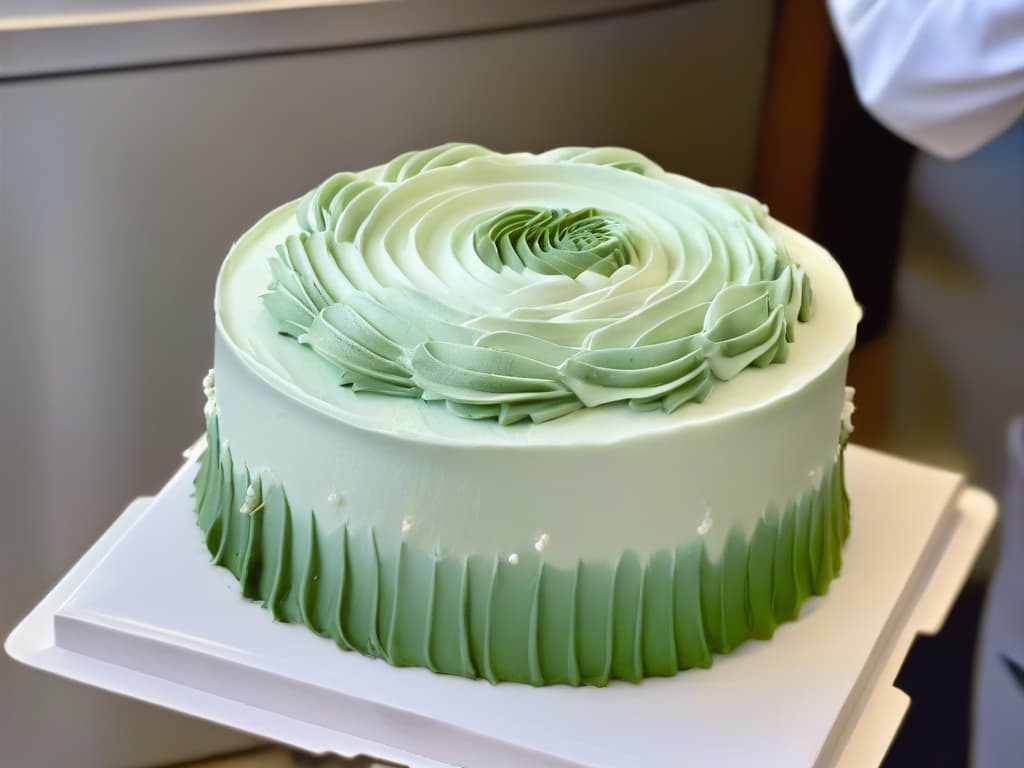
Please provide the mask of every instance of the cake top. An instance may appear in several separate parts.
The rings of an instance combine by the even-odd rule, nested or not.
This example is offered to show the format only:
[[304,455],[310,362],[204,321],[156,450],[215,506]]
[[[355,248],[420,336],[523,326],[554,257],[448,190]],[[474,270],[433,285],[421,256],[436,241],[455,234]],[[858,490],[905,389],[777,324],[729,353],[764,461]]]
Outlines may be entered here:
[[[745,195],[704,185],[667,172],[637,152],[616,148],[562,148],[539,154],[500,154],[472,144],[450,144],[399,156],[385,166],[330,177],[296,204],[286,206],[290,224],[276,213],[272,232],[263,227],[258,234],[262,271],[249,263],[246,290],[258,292],[263,306],[247,301],[249,315],[260,310],[281,337],[254,341],[252,327],[243,331],[242,351],[294,384],[312,369],[357,393],[346,399],[305,391],[321,401],[385,400],[379,394],[443,403],[458,416],[509,424],[557,420],[579,409],[679,412],[703,409],[762,367],[789,368],[804,325],[812,329],[812,283],[834,339],[806,360],[831,361],[848,351],[859,313],[841,272],[827,254],[770,219],[764,206]],[[218,318],[224,322],[223,280],[240,242],[229,257],[219,285]],[[780,395],[787,387],[770,386],[753,399]],[[803,365],[795,365],[790,378],[799,380]],[[814,269],[800,256],[813,251]]]

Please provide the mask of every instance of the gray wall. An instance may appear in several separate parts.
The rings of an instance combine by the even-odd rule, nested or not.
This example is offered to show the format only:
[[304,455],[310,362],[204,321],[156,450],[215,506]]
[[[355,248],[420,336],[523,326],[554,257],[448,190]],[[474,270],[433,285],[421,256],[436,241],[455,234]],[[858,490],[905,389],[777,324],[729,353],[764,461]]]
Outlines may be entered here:
[[[1012,416],[1024,413],[1024,124],[1023,120],[987,146],[960,161],[948,161],[918,154],[911,173],[891,335],[892,368],[881,390],[889,399],[889,420],[879,448],[965,473],[970,481],[1000,495],[1007,471],[1005,430]],[[987,579],[995,565],[1001,543],[998,529],[975,566],[974,577]]]
[[[0,628],[12,628],[134,496],[154,492],[180,461],[180,451],[201,432],[201,377],[211,362],[212,290],[216,269],[233,238],[269,208],[298,195],[336,169],[363,168],[406,149],[456,139],[479,141],[500,150],[539,149],[562,144],[624,144],[645,152],[668,167],[722,185],[748,189],[752,178],[758,114],[770,33],[770,4],[755,0],[718,0],[613,18],[501,33],[233,62],[0,83],[0,487],[4,488],[0,550]],[[242,737],[25,669],[0,659],[0,742],[5,762],[19,766],[155,764],[239,745]],[[174,552],[165,552],[167,568],[175,568]]]
[[894,350],[890,390],[892,399],[886,447],[890,450],[963,471],[975,482],[999,493],[1006,468],[1004,431],[1011,416],[1024,412],[1024,122],[1019,123],[992,143],[967,158],[954,162],[918,155],[911,174],[892,333]]

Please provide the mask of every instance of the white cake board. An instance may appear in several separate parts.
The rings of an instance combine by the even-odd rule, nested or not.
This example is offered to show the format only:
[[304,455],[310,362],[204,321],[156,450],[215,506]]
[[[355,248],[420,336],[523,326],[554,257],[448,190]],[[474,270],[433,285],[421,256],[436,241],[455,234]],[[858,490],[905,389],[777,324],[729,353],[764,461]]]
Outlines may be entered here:
[[365,754],[415,768],[565,766],[860,766],[880,763],[909,704],[908,696],[891,686],[915,635],[938,631],[996,517],[995,501],[982,491],[962,487],[962,477],[853,446],[846,452],[853,520],[841,575],[826,597],[809,600],[798,622],[782,625],[770,642],[750,641],[728,656],[716,657],[713,668],[602,689],[492,684],[407,669],[344,652],[300,626],[275,623],[258,604],[240,598],[238,584],[226,570],[210,566],[189,498],[195,463],[189,460],[154,498],[135,501],[45,599],[9,636],[4,649],[15,659],[44,670],[317,753]]

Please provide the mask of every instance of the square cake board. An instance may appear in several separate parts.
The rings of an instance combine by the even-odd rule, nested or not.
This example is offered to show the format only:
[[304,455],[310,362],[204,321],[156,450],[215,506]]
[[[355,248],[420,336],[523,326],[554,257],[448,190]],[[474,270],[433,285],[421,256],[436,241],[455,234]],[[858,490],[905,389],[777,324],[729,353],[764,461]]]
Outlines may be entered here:
[[847,451],[847,476],[852,504],[852,533],[844,551],[843,571],[825,597],[809,599],[797,622],[781,625],[770,642],[749,641],[729,655],[715,657],[713,667],[635,684],[616,682],[603,689],[492,684],[390,665],[340,650],[304,627],[274,622],[259,604],[242,599],[232,574],[210,565],[190,497],[196,451],[155,497],[135,500],[53,590],[9,635],[4,647],[12,658],[40,669],[313,752],[371,756],[413,768],[535,766],[659,767],[672,765],[857,766],[880,763],[910,702],[892,683],[916,635],[938,632],[996,518],[996,503],[986,492],[964,486],[962,476],[851,445]]

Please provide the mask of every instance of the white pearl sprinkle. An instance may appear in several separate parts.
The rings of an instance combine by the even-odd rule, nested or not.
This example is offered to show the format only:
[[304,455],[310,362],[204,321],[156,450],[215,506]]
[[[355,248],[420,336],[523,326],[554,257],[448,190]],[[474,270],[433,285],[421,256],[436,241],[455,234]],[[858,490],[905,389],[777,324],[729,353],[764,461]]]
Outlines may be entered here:
[[710,532],[713,526],[713,522],[711,518],[711,512],[710,507],[706,508],[704,517],[702,521],[697,527],[697,531],[699,535],[703,536]]
[[517,553],[512,553],[508,555],[507,560],[509,564],[513,565],[518,565],[519,561],[519,557]]
[[330,505],[338,507],[342,507],[345,503],[345,496],[343,493],[339,493],[333,490],[328,496],[327,500]]
[[547,533],[542,533],[537,540],[534,545],[535,550],[538,552],[542,552],[546,547],[549,542],[550,538]]
[[401,523],[401,531],[403,534],[407,533],[411,530],[413,526],[413,522],[408,518],[404,518]]
[[240,513],[244,515],[251,515],[260,507],[257,507],[256,491],[254,486],[251,482],[247,487],[243,503],[242,504],[239,509]]
[[818,473],[818,469],[816,468],[811,468],[808,473],[808,477],[812,479],[816,477]]
[[202,381],[202,385],[204,393],[208,400],[213,400],[215,395],[215,381],[214,370],[210,369]]
[[841,416],[843,427],[849,435],[855,430],[852,422],[852,417],[856,409],[854,401],[855,391],[854,387],[846,386],[843,406]]

